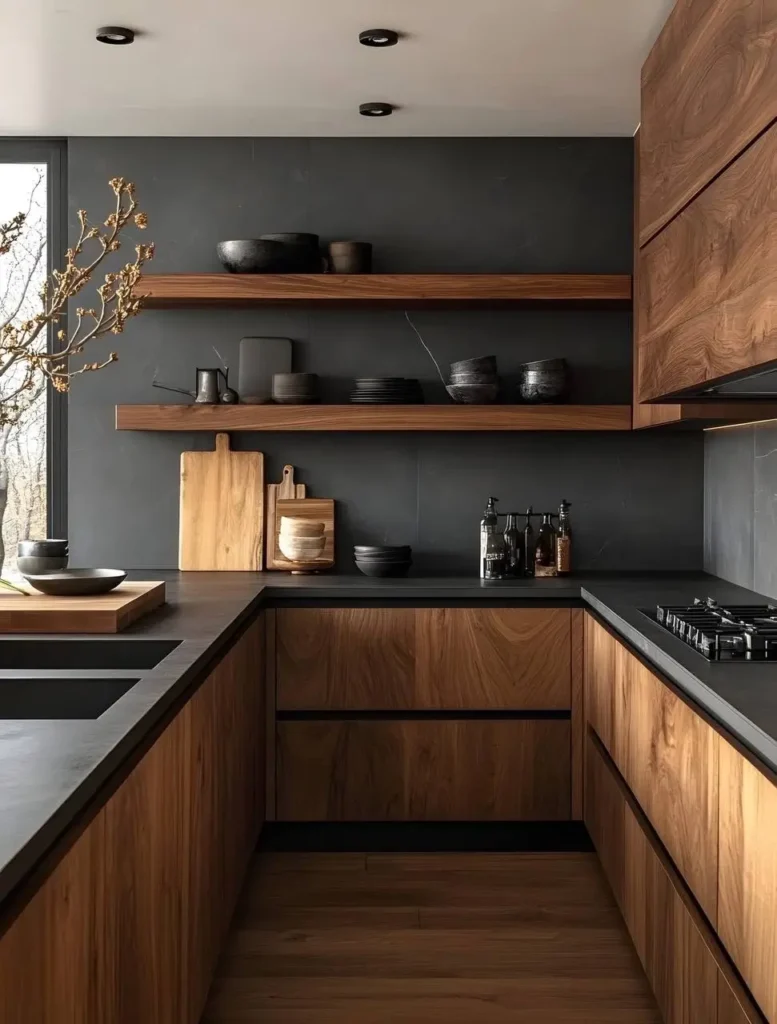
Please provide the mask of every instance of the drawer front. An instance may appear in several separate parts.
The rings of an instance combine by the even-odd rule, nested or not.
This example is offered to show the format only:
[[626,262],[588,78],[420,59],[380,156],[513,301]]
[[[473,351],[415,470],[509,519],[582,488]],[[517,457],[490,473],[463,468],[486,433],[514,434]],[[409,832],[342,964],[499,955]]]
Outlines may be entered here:
[[738,980],[733,974],[710,927],[697,910],[680,879],[655,840],[626,786],[589,732],[586,753],[585,821],[664,1019],[672,1024],[699,1024],[703,1022],[737,1024],[761,1019]]
[[726,742],[720,740],[720,868],[718,930],[722,941],[769,1021],[777,1022],[777,787]]
[[277,818],[286,821],[568,820],[570,816],[570,726],[568,720],[415,720],[279,721],[277,728]]
[[279,710],[487,710],[494,709],[521,710],[569,709],[571,704],[570,609],[323,609],[283,609],[277,611],[277,669]]

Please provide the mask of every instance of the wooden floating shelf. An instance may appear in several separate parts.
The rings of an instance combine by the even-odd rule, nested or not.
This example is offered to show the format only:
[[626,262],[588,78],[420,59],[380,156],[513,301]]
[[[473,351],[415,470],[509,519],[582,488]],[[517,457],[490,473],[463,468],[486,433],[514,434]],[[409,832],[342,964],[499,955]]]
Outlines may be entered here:
[[144,275],[138,287],[147,308],[171,308],[197,305],[308,304],[392,304],[397,305],[538,302],[631,302],[632,282],[629,275],[554,274],[374,274],[362,275],[306,274],[277,275],[263,274],[238,275],[221,273]]
[[116,407],[116,427],[120,430],[165,431],[329,431],[335,432],[372,431],[623,431],[631,429],[631,405],[406,405],[188,405],[166,404],[162,405],[120,405]]
[[651,429],[682,426],[692,429],[703,429],[722,426],[731,426],[777,419],[777,402],[755,399],[740,401],[726,400],[721,401],[701,400],[670,404],[639,404],[634,407],[634,429]]

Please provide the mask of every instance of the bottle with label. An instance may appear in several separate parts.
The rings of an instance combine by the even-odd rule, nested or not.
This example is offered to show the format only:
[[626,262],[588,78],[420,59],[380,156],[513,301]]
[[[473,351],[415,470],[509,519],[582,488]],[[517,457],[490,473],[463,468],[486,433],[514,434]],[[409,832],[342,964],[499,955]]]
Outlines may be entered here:
[[557,576],[556,559],[556,532],[552,522],[552,513],[544,513],[542,517],[542,523],[538,532],[535,550],[535,576],[540,577]]
[[532,506],[529,506],[527,510],[523,515],[526,520],[526,526],[524,532],[524,574],[528,577],[533,577],[535,574],[535,537],[531,522],[534,515]]
[[518,515],[513,513],[507,515],[507,523],[504,533],[505,559],[505,575],[510,578],[515,578],[523,575],[523,535],[518,526]]
[[487,568],[488,542],[490,535],[498,532],[498,514],[496,508],[496,502],[499,500],[490,496],[480,524],[480,572],[479,574],[481,579],[490,578],[487,574]]
[[572,530],[569,515],[571,504],[564,499],[559,506],[558,525],[556,541],[556,566],[558,575],[567,575],[571,572],[572,550]]

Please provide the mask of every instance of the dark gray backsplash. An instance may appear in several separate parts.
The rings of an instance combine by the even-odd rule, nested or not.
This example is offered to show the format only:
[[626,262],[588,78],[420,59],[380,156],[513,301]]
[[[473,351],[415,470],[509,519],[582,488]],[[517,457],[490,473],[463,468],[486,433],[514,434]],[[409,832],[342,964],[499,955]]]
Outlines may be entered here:
[[[69,142],[70,226],[80,206],[96,217],[108,204],[107,178],[119,173],[135,181],[158,252],[154,272],[218,271],[215,242],[280,230],[313,230],[328,238],[356,238],[374,241],[376,271],[417,272],[631,272],[632,148],[631,139],[74,139]],[[279,479],[283,463],[292,462],[312,494],[338,498],[339,562],[345,569],[351,542],[378,540],[412,543],[421,568],[475,572],[478,522],[487,495],[500,496],[502,509],[555,508],[562,496],[572,501],[578,566],[587,569],[697,569],[701,567],[702,440],[693,434],[297,434],[233,435],[234,446],[265,451],[268,480]],[[73,559],[81,564],[118,564],[133,568],[174,566],[177,559],[179,453],[213,446],[211,435],[114,432],[114,404],[166,400],[149,386],[156,367],[162,379],[190,386],[195,365],[212,365],[214,344],[236,370],[239,339],[246,335],[283,335],[295,340],[295,368],[325,375],[325,396],[342,400],[353,375],[401,374],[421,377],[429,401],[445,399],[434,367],[399,310],[230,309],[144,312],[116,342],[118,365],[76,381],[70,400],[70,534]],[[412,318],[443,368],[453,359],[494,352],[508,380],[525,359],[563,354],[573,367],[575,398],[596,402],[629,402],[631,316],[623,310],[560,309],[411,311]]]
[[705,569],[732,582],[777,599],[777,421],[712,431],[705,433]]

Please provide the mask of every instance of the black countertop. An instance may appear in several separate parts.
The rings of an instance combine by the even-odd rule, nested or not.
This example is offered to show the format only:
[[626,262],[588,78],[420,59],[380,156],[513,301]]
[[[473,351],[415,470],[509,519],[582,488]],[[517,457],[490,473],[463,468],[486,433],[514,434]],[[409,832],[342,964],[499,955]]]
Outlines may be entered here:
[[[143,572],[133,574],[135,578],[167,580],[167,604],[122,632],[117,639],[140,637],[180,640],[180,645],[153,670],[129,673],[140,681],[95,721],[0,721],[0,902],[5,900],[164,716],[176,700],[207,671],[243,624],[265,606],[315,602],[341,602],[473,604],[568,603],[588,605],[669,680],[752,752],[764,767],[777,771],[777,666],[732,662],[710,663],[644,614],[658,603],[690,603],[695,596],[745,603],[759,596],[705,574],[636,574],[578,575],[571,578],[488,583],[471,578],[409,578],[401,580],[373,580],[360,576],[288,576],[279,574]],[[34,675],[2,669],[2,642],[0,638],[0,677]]]

